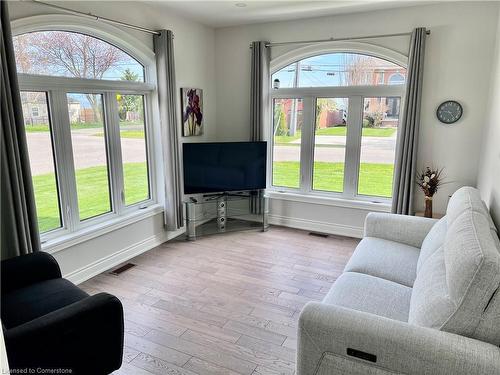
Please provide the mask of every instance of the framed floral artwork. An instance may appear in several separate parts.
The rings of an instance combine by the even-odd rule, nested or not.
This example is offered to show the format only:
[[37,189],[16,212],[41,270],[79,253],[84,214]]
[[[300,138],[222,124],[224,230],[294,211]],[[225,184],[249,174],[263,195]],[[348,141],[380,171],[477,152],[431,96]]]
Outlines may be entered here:
[[195,88],[181,88],[182,122],[182,134],[184,137],[193,136],[198,136],[203,134],[203,90]]

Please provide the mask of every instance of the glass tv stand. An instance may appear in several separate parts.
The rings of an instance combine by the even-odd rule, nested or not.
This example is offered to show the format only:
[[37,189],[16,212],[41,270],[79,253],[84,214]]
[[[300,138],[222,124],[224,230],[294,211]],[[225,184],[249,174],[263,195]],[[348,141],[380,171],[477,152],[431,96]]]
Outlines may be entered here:
[[269,226],[268,221],[268,199],[261,190],[254,195],[249,193],[235,194],[229,194],[227,193],[209,196],[198,199],[191,198],[185,201],[186,223],[186,240],[195,240],[200,236],[244,230],[256,230],[267,231]]

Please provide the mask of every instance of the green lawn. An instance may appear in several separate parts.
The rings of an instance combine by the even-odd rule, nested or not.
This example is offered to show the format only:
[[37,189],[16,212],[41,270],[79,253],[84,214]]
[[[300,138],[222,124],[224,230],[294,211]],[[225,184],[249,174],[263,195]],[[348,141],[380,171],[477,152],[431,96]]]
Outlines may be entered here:
[[[367,195],[385,197],[391,197],[392,191],[393,165],[389,164],[361,163],[360,169],[358,193],[362,195]],[[313,189],[334,192],[341,192],[343,189],[343,163],[315,162],[313,173]],[[297,188],[299,187],[300,166],[298,162],[273,162],[273,185],[286,187]]]
[[[120,133],[120,138],[144,139],[145,138],[145,134],[143,130],[121,130]],[[93,134],[93,136],[104,137],[104,132],[100,132],[98,133]]]
[[[396,132],[396,128],[362,128],[362,135],[366,137],[390,137]],[[347,130],[346,126],[338,126],[329,128],[317,129],[315,133],[317,135],[342,136],[346,136]],[[300,138],[301,134],[302,133],[298,132],[293,136],[274,136],[274,144],[285,144],[291,142]]]
[[[110,211],[110,204],[107,171],[104,166],[76,170],[78,200],[81,220]],[[39,226],[40,232],[44,232],[61,226],[54,173],[41,175],[33,176]],[[392,192],[393,165],[387,164],[362,163],[360,168],[359,187],[359,194],[386,197],[390,197]],[[124,167],[125,204],[129,205],[144,200],[148,198],[148,183],[146,163],[126,163]],[[313,189],[318,190],[341,192],[343,184],[343,163],[315,162],[313,174],[314,178]],[[299,162],[274,162],[273,167],[273,185],[297,188],[299,187]]]
[[32,177],[33,181],[35,198],[37,208],[38,222],[40,232],[44,232],[53,229],[57,228],[61,225],[59,211],[59,206],[56,187],[55,176],[54,172],[49,174],[39,175]]
[[[103,128],[103,123],[72,123],[70,126],[71,130],[90,129]],[[27,133],[38,132],[49,132],[49,124],[38,124],[36,125],[25,125],[25,129]],[[128,126],[139,125],[143,126],[143,121],[120,121],[120,127],[124,127]]]
[[300,139],[302,133],[298,132],[293,136],[274,136],[274,144],[285,144],[291,142],[295,140]]
[[[396,132],[396,128],[362,128],[362,135],[366,137],[390,137]],[[317,129],[315,135],[324,135],[345,136],[347,129],[345,126],[338,126],[334,127],[319,129]]]
[[[85,219],[110,211],[110,202],[107,172],[106,167],[102,166],[81,169],[76,171],[78,201],[81,221]],[[45,232],[59,227],[60,225],[58,201],[54,175],[53,173],[43,175],[33,176],[34,189],[37,208],[38,220],[40,232]],[[148,187],[147,168],[146,163],[125,163],[124,168],[125,202],[127,205],[141,201],[148,198]]]
[[[102,128],[104,124],[100,123],[72,123],[70,126],[72,131],[73,130],[85,129],[98,128]],[[48,124],[40,124],[36,125],[25,125],[25,129],[27,133],[38,132],[48,132],[49,128]]]

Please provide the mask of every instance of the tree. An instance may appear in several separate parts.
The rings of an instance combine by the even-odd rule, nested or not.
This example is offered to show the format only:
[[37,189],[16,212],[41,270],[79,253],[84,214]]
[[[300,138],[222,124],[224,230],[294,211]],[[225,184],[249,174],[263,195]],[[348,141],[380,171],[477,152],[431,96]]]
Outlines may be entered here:
[[345,68],[344,74],[340,74],[340,78],[342,85],[346,86],[367,85],[371,85],[374,73],[377,66],[376,59],[372,58],[374,57],[358,54],[345,54],[343,57],[343,65]]
[[388,109],[387,105],[380,100],[373,98],[369,99],[369,104],[365,111],[365,116],[364,116],[367,121],[363,121],[363,127],[373,128],[377,128],[381,127],[383,120]]
[[32,60],[30,57],[30,46],[29,44],[31,39],[30,34],[23,34],[13,38],[15,55],[16,59],[16,63],[17,71],[23,73],[34,73],[32,64]]
[[321,114],[325,111],[333,111],[337,110],[337,106],[336,101],[329,98],[317,98],[316,101],[316,129],[319,129],[320,124],[320,120]]
[[139,80],[139,76],[138,74],[131,71],[130,68],[126,68],[122,75],[120,79],[124,81],[133,81],[135,82]]
[[275,136],[285,136],[289,135],[288,133],[288,129],[286,115],[283,104],[280,104],[275,106],[274,115],[274,122],[275,126],[274,133]]
[[[119,108],[119,116],[120,120],[125,121],[127,118],[127,112],[141,112],[142,97],[138,95],[117,95],[117,97]],[[123,73],[120,79],[126,81],[139,81],[139,74],[132,72],[128,67]]]
[[[118,48],[99,39],[80,33],[60,31],[45,31],[41,32],[29,33],[14,38],[15,53],[19,71],[25,73],[51,75],[92,79],[103,79],[105,74],[117,69],[121,63],[128,62],[132,59]],[[86,97],[94,112],[97,121],[101,121],[101,114],[102,110],[99,106],[98,96],[88,94]]]

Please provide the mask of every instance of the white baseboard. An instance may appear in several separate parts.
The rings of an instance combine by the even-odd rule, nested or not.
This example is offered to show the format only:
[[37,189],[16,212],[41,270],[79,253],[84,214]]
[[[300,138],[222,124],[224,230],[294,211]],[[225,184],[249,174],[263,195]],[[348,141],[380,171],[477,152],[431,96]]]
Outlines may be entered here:
[[75,284],[79,284],[118,265],[155,247],[183,233],[185,229],[181,229],[174,232],[165,232],[152,236],[123,249],[104,258],[98,260],[86,266],[62,276]]
[[350,226],[346,225],[303,219],[269,214],[269,223],[271,224],[289,227],[304,230],[337,235],[358,238],[363,238],[363,227]]

